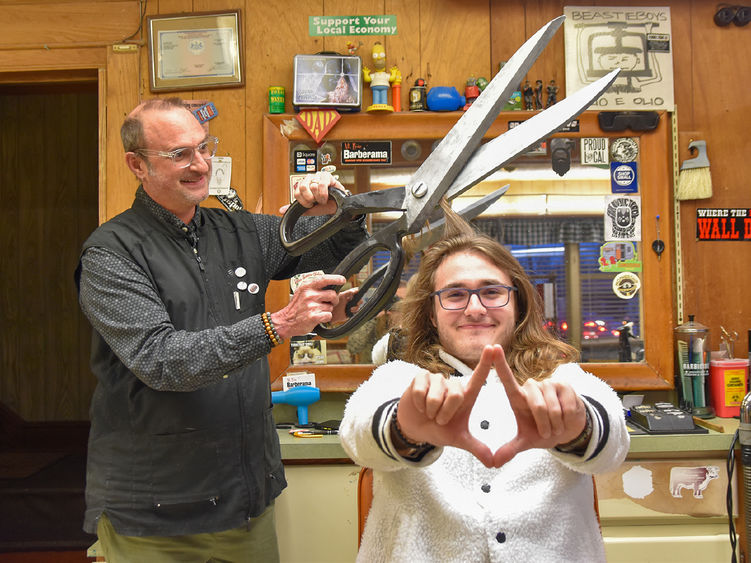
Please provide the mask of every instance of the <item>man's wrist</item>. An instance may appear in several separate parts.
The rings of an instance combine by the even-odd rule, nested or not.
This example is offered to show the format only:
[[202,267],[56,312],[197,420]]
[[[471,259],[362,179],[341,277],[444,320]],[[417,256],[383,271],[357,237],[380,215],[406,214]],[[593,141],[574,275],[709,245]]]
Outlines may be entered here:
[[563,453],[574,453],[579,455],[583,455],[587,448],[591,439],[593,432],[593,426],[591,416],[588,409],[585,406],[585,412],[586,420],[584,428],[578,436],[572,440],[563,444],[556,445],[555,449]]
[[415,442],[406,437],[403,433],[398,422],[398,401],[392,413],[390,428],[390,432],[392,444],[398,453],[407,460],[418,461],[428,452],[436,447],[428,442]]

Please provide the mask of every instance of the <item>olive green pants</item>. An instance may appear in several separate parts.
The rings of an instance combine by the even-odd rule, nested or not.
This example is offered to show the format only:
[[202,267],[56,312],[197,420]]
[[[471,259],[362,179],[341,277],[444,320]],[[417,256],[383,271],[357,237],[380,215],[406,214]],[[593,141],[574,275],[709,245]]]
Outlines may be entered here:
[[271,504],[263,513],[240,528],[216,533],[205,533],[177,536],[124,536],[116,532],[106,514],[102,514],[98,522],[97,531],[100,546],[107,563],[246,563],[279,563],[279,553],[275,525],[274,504]]

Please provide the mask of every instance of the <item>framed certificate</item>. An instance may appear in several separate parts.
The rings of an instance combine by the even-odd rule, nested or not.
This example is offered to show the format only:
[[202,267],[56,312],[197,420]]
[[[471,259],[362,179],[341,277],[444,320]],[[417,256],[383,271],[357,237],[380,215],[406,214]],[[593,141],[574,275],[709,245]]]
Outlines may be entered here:
[[218,13],[205,13],[150,16],[147,20],[150,68],[150,91],[187,90],[242,86],[244,82],[242,59],[240,11],[236,10]]

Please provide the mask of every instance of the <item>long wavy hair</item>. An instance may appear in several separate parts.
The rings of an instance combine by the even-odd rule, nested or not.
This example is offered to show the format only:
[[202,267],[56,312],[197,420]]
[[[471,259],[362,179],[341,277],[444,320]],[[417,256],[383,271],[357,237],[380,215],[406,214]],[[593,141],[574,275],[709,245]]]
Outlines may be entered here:
[[418,270],[410,284],[410,290],[401,303],[403,335],[399,357],[433,372],[448,375],[455,371],[440,359],[439,352],[441,348],[437,331],[431,320],[435,300],[430,295],[435,289],[435,272],[445,258],[458,252],[470,252],[483,256],[509,276],[513,285],[517,287],[517,318],[510,344],[504,349],[507,361],[517,380],[521,383],[530,378],[538,380],[547,378],[559,364],[578,361],[579,353],[575,348],[564,342],[545,328],[541,298],[524,269],[508,249],[497,241],[478,232],[444,202],[446,225],[442,238],[423,252]]

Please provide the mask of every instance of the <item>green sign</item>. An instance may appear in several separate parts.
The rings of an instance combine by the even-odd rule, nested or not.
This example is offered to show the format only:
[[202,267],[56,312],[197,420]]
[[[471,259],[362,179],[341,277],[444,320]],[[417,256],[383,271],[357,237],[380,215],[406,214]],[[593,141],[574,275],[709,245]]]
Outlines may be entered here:
[[309,16],[309,36],[340,36],[363,35],[397,35],[396,15],[359,15],[357,16]]

